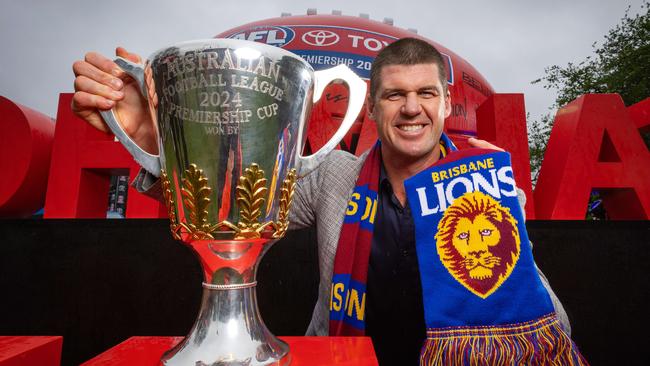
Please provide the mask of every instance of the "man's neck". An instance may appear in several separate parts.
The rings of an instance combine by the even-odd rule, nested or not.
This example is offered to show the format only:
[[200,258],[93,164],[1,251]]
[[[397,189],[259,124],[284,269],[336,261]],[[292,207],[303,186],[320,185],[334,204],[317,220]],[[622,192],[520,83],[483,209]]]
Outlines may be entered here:
[[425,156],[415,159],[395,156],[382,147],[382,159],[386,174],[388,179],[391,184],[394,194],[403,207],[406,202],[406,195],[403,183],[405,179],[409,178],[419,172],[436,162],[440,156],[440,146],[438,143],[431,153]]

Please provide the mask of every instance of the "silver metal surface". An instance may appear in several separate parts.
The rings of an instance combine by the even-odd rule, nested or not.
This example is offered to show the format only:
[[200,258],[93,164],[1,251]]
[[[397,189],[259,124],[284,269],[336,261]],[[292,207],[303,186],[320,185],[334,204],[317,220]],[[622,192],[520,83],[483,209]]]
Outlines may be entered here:
[[[160,177],[160,168],[159,155],[151,154],[145,151],[135,144],[122,128],[113,109],[105,111],[103,110],[100,111],[101,116],[118,139],[138,163],[146,170],[157,177]],[[146,98],[146,86],[144,76],[144,69],[143,65],[137,64],[122,58],[116,58],[115,63],[129,75],[135,79],[139,86],[142,93]]]
[[[263,255],[270,247],[275,240],[254,239],[225,241],[203,240],[193,241],[190,245],[200,256],[208,283],[203,283],[203,297],[198,318],[186,338],[175,347],[168,351],[161,359],[163,365],[172,366],[218,365],[225,366],[252,365],[288,365],[290,361],[289,349],[288,345],[274,336],[265,326],[258,311],[255,288],[257,268]],[[233,255],[222,255],[229,252]]]
[[200,315],[189,334],[183,341],[163,355],[161,363],[168,366],[194,366],[203,365],[207,366],[272,365],[284,366],[290,364],[289,345],[273,336],[264,325],[257,308],[257,302],[254,288],[227,291],[204,289],[202,299]]
[[[142,166],[156,176],[160,175],[155,161],[159,159],[161,168],[167,171],[172,182],[172,192],[180,197],[184,172],[192,163],[202,170],[209,181],[213,193],[230,193],[212,198],[212,205],[221,208],[221,218],[217,209],[209,210],[210,222],[230,221],[236,223],[238,216],[235,199],[235,186],[244,169],[252,163],[257,163],[270,179],[270,197],[278,197],[280,185],[291,168],[297,168],[300,177],[315,168],[345,135],[354,122],[364,103],[366,84],[343,64],[328,70],[315,72],[308,63],[296,55],[283,49],[259,43],[229,39],[207,39],[181,43],[155,52],[147,61],[145,66],[139,66],[122,59],[118,64],[138,80],[144,95],[155,95],[155,101],[149,100],[153,118],[157,120],[160,157],[150,154],[138,147],[123,131],[112,110],[102,113],[112,131]],[[348,109],[339,129],[328,143],[311,156],[304,157],[300,154],[306,139],[308,117],[313,103],[320,98],[328,83],[342,79],[350,88]],[[277,216],[277,204],[272,204],[264,211],[264,217],[270,219]],[[151,78],[145,81],[144,70],[151,67]],[[146,86],[155,89],[155,93],[146,91]]]
[[[158,130],[159,157],[144,152],[123,132],[113,110],[102,114],[111,129],[144,168],[161,177],[163,194],[168,206],[172,234],[192,247],[201,261],[205,283],[201,308],[197,321],[184,341],[163,356],[162,361],[165,365],[209,366],[227,365],[287,365],[290,361],[287,345],[269,332],[260,317],[255,296],[256,270],[263,255],[273,242],[284,235],[295,182],[295,168],[300,176],[315,168],[345,135],[359,113],[365,98],[366,84],[345,66],[315,73],[309,64],[293,53],[260,43],[228,39],[208,39],[182,43],[156,51],[142,67],[122,60],[117,64],[137,79]],[[305,158],[300,154],[305,143],[308,117],[313,103],[319,99],[326,85],[335,80],[343,80],[350,87],[348,111],[334,137],[314,155]]]
[[326,144],[317,152],[309,156],[303,156],[299,153],[303,150],[298,151],[296,166],[299,176],[303,176],[312,171],[325,160],[328,153],[334,150],[350,129],[363,105],[366,91],[366,85],[364,81],[357,77],[355,73],[346,66],[341,64],[333,68],[314,72],[316,76],[315,80],[314,101],[318,101],[321,97],[327,85],[336,80],[345,80],[350,90],[349,94],[348,109],[346,114],[339,128]]
[[252,282],[240,284],[228,285],[216,285],[214,284],[202,283],[202,287],[207,289],[214,290],[233,290],[254,287],[257,285],[257,281]]

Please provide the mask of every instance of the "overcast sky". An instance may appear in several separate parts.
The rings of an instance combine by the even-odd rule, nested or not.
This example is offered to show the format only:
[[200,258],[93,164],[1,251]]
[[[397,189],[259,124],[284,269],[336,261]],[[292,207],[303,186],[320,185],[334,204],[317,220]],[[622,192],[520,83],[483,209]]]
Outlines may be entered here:
[[153,1],[123,0],[98,1],[88,0],[0,0],[0,95],[55,118],[59,93],[73,91],[72,63],[91,49],[112,56],[116,45],[121,45],[146,57],[156,49],[181,41],[211,37],[226,30],[254,21],[277,17],[286,12],[296,15],[305,15],[308,8],[316,8],[319,14],[328,14],[338,9],[345,15],[369,14],[371,19],[381,21],[387,17],[392,18],[396,27],[417,29],[419,34],[443,45],[468,61],[487,79],[498,93],[524,93],[527,109],[534,117],[547,112],[556,94],[530,82],[544,75],[544,68],[556,64],[563,66],[570,62],[577,62],[592,54],[592,42],[601,43],[606,32],[619,23],[627,7],[631,5],[631,15],[641,11],[642,0],[557,1],[553,0],[427,1],[309,0],[244,0],[228,1],[206,0],[161,0]]

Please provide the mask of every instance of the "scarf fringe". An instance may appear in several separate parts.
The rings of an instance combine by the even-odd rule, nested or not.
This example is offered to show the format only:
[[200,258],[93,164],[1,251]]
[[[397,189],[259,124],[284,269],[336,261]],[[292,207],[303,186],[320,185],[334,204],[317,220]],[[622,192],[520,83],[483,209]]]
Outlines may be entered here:
[[435,365],[456,366],[488,365],[492,366],[529,365],[544,366],[548,365],[569,366],[588,366],[588,363],[580,353],[576,345],[560,327],[555,314],[551,314],[529,322],[498,326],[470,327],[458,327],[439,329],[427,329],[427,338],[423,346],[420,357],[420,366],[431,366]]

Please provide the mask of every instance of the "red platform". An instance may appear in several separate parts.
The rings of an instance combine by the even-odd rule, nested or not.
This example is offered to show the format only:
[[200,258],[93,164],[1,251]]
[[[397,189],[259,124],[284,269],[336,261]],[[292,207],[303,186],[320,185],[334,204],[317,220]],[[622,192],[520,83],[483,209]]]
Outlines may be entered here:
[[[320,365],[377,366],[378,364],[370,338],[366,337],[279,337],[289,344],[292,360],[290,366],[299,366],[303,365],[316,366]],[[183,339],[183,337],[132,337],[90,360],[82,364],[82,366],[102,366],[106,365],[117,366],[137,365],[141,366],[158,365],[162,354]]]
[[63,337],[59,336],[0,336],[0,366],[23,366],[28,365],[51,366],[60,366]]

